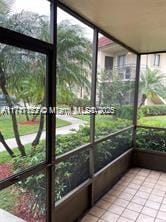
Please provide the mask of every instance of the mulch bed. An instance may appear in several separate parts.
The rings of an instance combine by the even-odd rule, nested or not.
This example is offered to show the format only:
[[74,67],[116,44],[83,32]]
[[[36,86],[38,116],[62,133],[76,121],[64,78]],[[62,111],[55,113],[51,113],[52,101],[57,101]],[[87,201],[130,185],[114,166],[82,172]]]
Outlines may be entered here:
[[40,121],[39,120],[35,120],[33,121],[29,121],[19,122],[20,125],[38,125]]
[[8,163],[6,164],[0,164],[0,180],[5,179],[7,177],[11,176],[12,174],[12,164],[10,163],[11,164]]

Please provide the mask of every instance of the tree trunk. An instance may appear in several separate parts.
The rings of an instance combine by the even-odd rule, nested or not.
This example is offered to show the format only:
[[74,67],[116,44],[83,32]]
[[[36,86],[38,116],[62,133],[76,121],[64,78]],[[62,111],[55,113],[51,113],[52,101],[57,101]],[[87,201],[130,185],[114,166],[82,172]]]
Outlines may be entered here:
[[40,119],[39,128],[36,136],[33,142],[32,141],[32,146],[35,147],[39,144],[41,135],[44,127],[44,114],[41,113],[40,115]]
[[26,103],[27,102],[23,101],[24,105],[25,109],[26,108],[25,112],[26,120],[29,121],[29,117]]
[[14,153],[10,148],[6,142],[1,132],[0,133],[0,141],[5,148],[6,150],[12,158],[16,156],[15,155]]
[[32,118],[32,121],[35,121],[39,115],[40,114],[34,114]]
[[[32,143],[32,146],[35,147],[39,144],[41,136],[44,126],[44,115],[42,112],[40,115],[40,121],[38,131],[36,137]],[[45,103],[45,99],[44,98],[41,106],[41,109],[43,107]]]
[[15,112],[12,110],[13,106],[11,99],[5,86],[6,85],[6,81],[4,73],[1,67],[0,68],[0,86],[5,97],[5,99],[10,110],[10,114],[12,118],[12,122],[14,134],[18,147],[19,150],[22,156],[26,156],[25,148],[24,147],[21,142],[18,128],[16,116]]
[[141,104],[140,102],[139,109],[140,109],[142,105],[145,105],[145,102],[147,98],[146,94],[143,94],[142,97]]

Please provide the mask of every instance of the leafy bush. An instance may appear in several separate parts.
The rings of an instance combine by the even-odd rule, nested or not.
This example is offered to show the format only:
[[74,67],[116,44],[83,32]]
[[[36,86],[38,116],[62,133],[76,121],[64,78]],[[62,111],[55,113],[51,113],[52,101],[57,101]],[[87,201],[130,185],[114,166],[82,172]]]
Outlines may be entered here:
[[128,130],[118,135],[114,136],[111,138],[98,144],[97,145],[95,152],[95,170],[96,172],[102,168],[113,160],[119,156],[132,146],[132,140],[131,142],[132,136],[132,130]]
[[116,114],[115,116],[122,119],[126,119],[131,120],[133,119],[133,115],[134,107],[131,105],[124,105],[120,106],[117,106],[119,107],[115,106],[116,108]]
[[151,116],[162,115],[166,115],[166,105],[149,105],[147,106],[143,106],[141,107],[139,112],[143,112],[141,113],[145,116]]
[[136,143],[138,148],[146,150],[152,150],[157,151],[166,152],[166,130],[145,129],[141,129],[141,128],[137,130],[137,132]]
[[[60,199],[66,194],[84,181],[89,177],[89,150],[84,150],[76,154],[73,155],[67,159],[57,164],[56,169],[56,200]],[[125,132],[105,142],[98,145],[97,150],[95,162],[96,160],[96,170],[100,169],[105,165],[110,162],[127,149],[131,146],[131,131]],[[38,210],[42,216],[45,211],[44,199],[45,185],[45,178],[44,174],[32,176],[25,180],[18,183],[24,193],[27,189],[34,197],[33,201],[29,203],[32,210],[35,204],[35,209],[39,209]],[[81,145],[89,142],[90,130],[88,126],[82,128],[76,133],[68,135],[61,135],[57,136],[56,147],[56,152],[58,156],[73,149]],[[36,149],[32,149],[31,153],[25,157],[18,157],[14,159],[14,166],[15,172],[25,169],[29,166],[37,164],[43,160],[45,156],[45,144],[43,141]],[[110,134],[110,126],[108,120],[98,123],[97,128],[96,134],[97,138],[103,136]],[[111,130],[117,129],[118,128],[116,124],[114,124]],[[39,192],[38,187],[41,187]]]

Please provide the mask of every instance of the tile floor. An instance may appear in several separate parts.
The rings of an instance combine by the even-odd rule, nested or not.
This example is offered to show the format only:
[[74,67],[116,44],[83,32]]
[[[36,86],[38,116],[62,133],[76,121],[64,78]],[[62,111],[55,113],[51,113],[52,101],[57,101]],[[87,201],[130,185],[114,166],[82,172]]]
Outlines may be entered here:
[[82,222],[130,222],[134,221],[139,222],[166,222],[166,173],[144,169],[135,168],[128,171],[114,187],[104,196],[100,199],[81,221]]

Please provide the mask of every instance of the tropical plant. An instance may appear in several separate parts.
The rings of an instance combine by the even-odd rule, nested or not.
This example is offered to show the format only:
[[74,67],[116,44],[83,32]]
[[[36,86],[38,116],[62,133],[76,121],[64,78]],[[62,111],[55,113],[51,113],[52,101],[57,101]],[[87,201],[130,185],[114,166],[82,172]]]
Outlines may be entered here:
[[129,81],[123,81],[118,74],[119,73],[113,70],[109,71],[105,70],[103,70],[97,75],[99,76],[98,83],[99,101],[99,105],[119,105],[121,106],[126,103],[128,103],[130,102],[126,100],[128,94],[132,92],[134,88],[133,82]]
[[140,83],[140,92],[142,95],[141,102],[139,106],[139,108],[143,105],[145,105],[145,101],[146,103],[147,99],[151,99],[156,96],[160,96],[164,98],[166,98],[166,88],[163,83],[164,78],[166,78],[163,73],[162,73],[158,70],[157,69],[153,70],[147,67],[146,71],[141,72]]
[[56,101],[61,104],[67,104],[73,102],[76,97],[77,99],[77,94],[74,92],[78,92],[78,87],[84,87],[88,92],[90,84],[88,78],[89,74],[89,70],[91,63],[91,44],[89,40],[85,37],[82,28],[78,25],[73,25],[68,21],[63,21],[58,25],[58,29],[57,31],[58,35],[57,44],[57,84],[58,88],[57,92],[58,96]]

